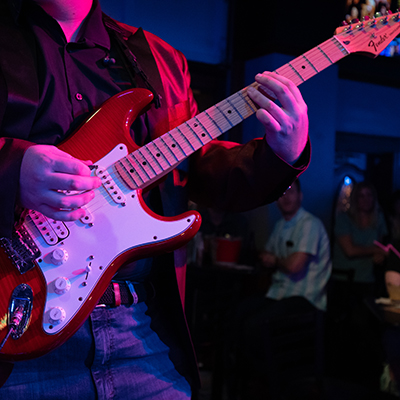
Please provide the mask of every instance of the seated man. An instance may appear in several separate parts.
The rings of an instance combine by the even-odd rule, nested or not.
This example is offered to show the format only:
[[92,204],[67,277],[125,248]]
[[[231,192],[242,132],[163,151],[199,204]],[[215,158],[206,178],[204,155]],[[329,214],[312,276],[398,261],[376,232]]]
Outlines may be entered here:
[[[261,262],[264,267],[274,269],[272,276],[272,282],[267,290],[245,299],[233,308],[226,318],[224,336],[224,347],[225,377],[230,398],[234,399],[239,389],[241,379],[250,371],[259,371],[261,383],[265,379],[262,374],[264,361],[268,361],[269,353],[265,351],[268,334],[268,324],[277,317],[313,312],[316,309],[326,311],[326,287],[331,271],[330,248],[328,236],[322,222],[301,207],[303,194],[297,179],[283,196],[276,201],[283,217],[277,223],[266,246],[266,251],[261,254]],[[265,382],[267,386],[272,384]]]
[[282,197],[276,201],[283,218],[277,222],[266,246],[266,251],[261,254],[261,261],[263,266],[276,269],[272,277],[272,282],[267,294],[267,298],[278,300],[288,297],[297,296],[304,297],[319,309],[326,310],[326,287],[331,271],[330,248],[329,240],[325,229],[321,221],[310,213],[304,210],[301,206],[303,196],[299,182],[297,179],[292,186]]

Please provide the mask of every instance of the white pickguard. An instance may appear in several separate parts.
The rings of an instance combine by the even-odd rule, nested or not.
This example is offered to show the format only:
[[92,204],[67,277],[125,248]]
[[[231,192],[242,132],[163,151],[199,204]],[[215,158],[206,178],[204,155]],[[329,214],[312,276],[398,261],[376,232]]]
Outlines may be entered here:
[[[65,235],[69,232],[68,236],[54,245],[49,245],[31,220],[25,221],[25,226],[31,235],[42,254],[41,258],[37,262],[43,273],[47,284],[47,298],[44,311],[43,328],[49,334],[54,334],[62,330],[71,320],[80,308],[90,296],[97,283],[108,267],[118,256],[129,249],[133,249],[148,244],[155,244],[176,237],[185,231],[194,223],[196,218],[194,214],[179,220],[167,221],[157,219],[148,214],[141,206],[137,192],[128,190],[121,182],[116,182],[119,190],[123,192],[124,197],[124,204],[116,203],[104,187],[95,190],[96,196],[87,206],[90,217],[90,224],[79,221],[63,223],[50,220],[50,225],[58,228]],[[96,164],[107,167],[128,154],[125,145],[119,145]],[[70,283],[69,289],[64,294],[56,294],[55,281],[60,282],[60,277],[62,281]],[[62,315],[61,320],[51,320],[49,315],[56,316]],[[58,260],[63,263],[56,265]],[[65,227],[69,230],[66,234]]]

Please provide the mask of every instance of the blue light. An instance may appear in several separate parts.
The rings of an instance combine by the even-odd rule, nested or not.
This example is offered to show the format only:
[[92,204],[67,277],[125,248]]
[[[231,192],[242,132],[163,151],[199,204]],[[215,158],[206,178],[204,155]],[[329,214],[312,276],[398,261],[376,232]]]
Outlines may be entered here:
[[348,176],[347,175],[344,179],[344,185],[349,186],[347,185],[351,185],[352,181],[352,179]]

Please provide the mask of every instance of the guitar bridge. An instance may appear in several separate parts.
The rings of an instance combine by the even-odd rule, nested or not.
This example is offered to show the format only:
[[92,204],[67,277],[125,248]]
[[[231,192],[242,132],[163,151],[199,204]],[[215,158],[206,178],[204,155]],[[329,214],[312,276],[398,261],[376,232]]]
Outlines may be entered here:
[[26,229],[22,224],[19,229],[13,232],[11,239],[7,238],[0,238],[0,245],[5,251],[8,256],[14,265],[19,271],[22,274],[32,269],[35,265],[34,260],[40,257],[41,253],[39,249],[34,242]]

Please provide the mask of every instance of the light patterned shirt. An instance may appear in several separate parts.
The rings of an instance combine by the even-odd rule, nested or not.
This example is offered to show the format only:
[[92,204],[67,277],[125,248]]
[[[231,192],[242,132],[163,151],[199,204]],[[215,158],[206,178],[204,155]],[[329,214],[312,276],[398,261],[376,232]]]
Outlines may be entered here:
[[322,221],[302,208],[300,208],[293,218],[288,221],[282,219],[277,222],[266,246],[266,250],[274,254],[279,258],[288,258],[292,253],[301,252],[311,255],[310,261],[303,270],[293,274],[287,274],[279,270],[274,273],[272,279],[272,283],[268,291],[266,297],[278,300],[284,298],[294,296],[301,296],[307,299],[318,308],[322,310],[326,310],[326,286],[331,273],[332,266],[330,256],[330,246],[328,237]]

